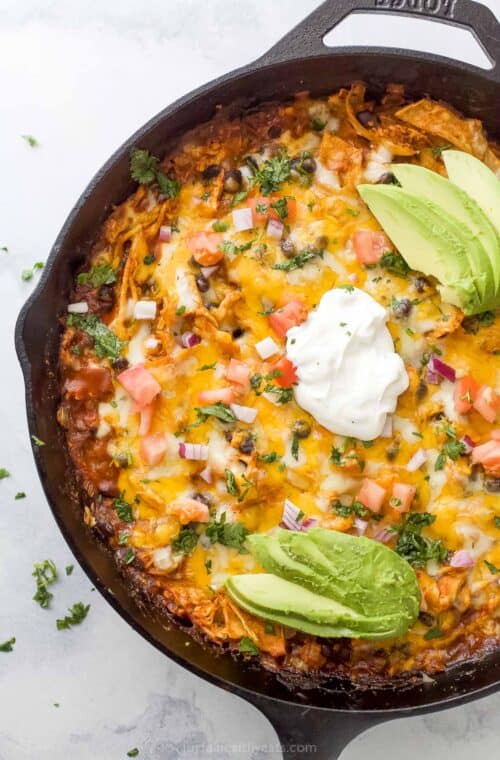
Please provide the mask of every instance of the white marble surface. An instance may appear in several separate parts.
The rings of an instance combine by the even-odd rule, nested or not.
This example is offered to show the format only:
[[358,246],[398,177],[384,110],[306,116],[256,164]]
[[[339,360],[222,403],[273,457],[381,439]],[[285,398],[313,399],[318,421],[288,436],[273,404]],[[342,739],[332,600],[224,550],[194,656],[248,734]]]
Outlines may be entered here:
[[[109,760],[123,757],[135,746],[147,760],[216,757],[221,760],[279,757],[271,748],[277,738],[266,720],[247,704],[189,674],[157,652],[126,625],[101,598],[78,567],[54,587],[53,609],[45,612],[33,602],[32,563],[52,557],[60,569],[73,561],[44,501],[32,461],[25,426],[22,379],[14,354],[12,334],[17,311],[35,283],[21,283],[20,270],[39,260],[44,260],[57,232],[82,188],[108,155],[127,136],[168,102],[203,82],[258,56],[316,5],[316,0],[209,0],[126,0],[104,3],[98,0],[0,0],[0,246],[8,246],[8,253],[0,252],[0,466],[9,469],[13,476],[0,482],[0,641],[16,636],[15,652],[0,655],[0,760]],[[500,695],[436,715],[405,720],[369,731],[345,750],[343,760],[379,759],[403,754],[407,760],[440,760],[445,754],[463,760],[471,756],[498,757]],[[465,32],[443,33],[443,27],[424,28],[404,19],[372,21],[361,16],[333,34],[336,43],[398,41],[403,47],[416,44],[479,63],[477,46]],[[71,631],[56,632],[55,618],[63,615],[67,606],[81,600],[92,605],[85,623]],[[19,136],[29,132],[41,142],[38,148],[30,148]],[[23,489],[28,498],[15,502],[14,494]],[[489,0],[490,7],[500,11],[500,0]]]

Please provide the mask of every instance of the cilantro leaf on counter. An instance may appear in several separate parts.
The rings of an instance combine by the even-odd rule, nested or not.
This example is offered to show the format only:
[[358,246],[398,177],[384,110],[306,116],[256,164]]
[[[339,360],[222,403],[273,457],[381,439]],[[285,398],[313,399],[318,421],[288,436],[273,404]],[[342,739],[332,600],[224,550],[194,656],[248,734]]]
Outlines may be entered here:
[[12,636],[12,638],[0,644],[0,652],[12,652],[13,650],[13,646],[16,642],[16,638]]
[[7,469],[3,468],[0,468],[0,480],[10,477],[10,473]]
[[109,285],[115,283],[117,279],[115,270],[107,263],[102,263],[94,266],[89,272],[85,272],[78,274],[76,279],[78,284],[90,284],[94,287],[99,287],[103,285]]
[[56,624],[57,630],[61,630],[70,629],[72,626],[81,624],[86,617],[90,608],[90,604],[85,606],[82,602],[78,602],[68,609],[70,614],[61,619],[56,619]]
[[137,748],[133,748],[127,752],[127,757],[129,757],[133,758],[138,756],[139,754],[139,749]]
[[65,568],[65,572],[67,576],[70,576],[72,574],[74,567],[74,565],[70,564],[72,565],[67,565]]
[[53,597],[52,593],[48,591],[48,586],[53,584],[58,578],[57,568],[52,560],[45,560],[40,563],[35,563],[32,575],[35,579],[37,588],[33,598],[43,609],[48,609],[50,601]]
[[70,314],[67,320],[67,324],[88,334],[94,341],[94,350],[97,356],[101,358],[107,357],[113,360],[117,360],[126,344],[126,342],[119,339],[97,316],[93,315]]
[[25,135],[21,135],[22,139],[23,139],[27,142],[30,147],[34,148],[39,146],[39,142],[38,141],[34,136],[27,134]]
[[16,499],[14,500],[18,500],[26,498],[26,493],[24,492],[17,492],[14,498]]
[[130,153],[130,170],[132,179],[141,184],[150,185],[156,182],[158,185],[161,193],[168,199],[176,198],[179,193],[180,186],[177,180],[171,178],[160,169],[160,160],[145,149],[132,149]]
[[44,268],[44,262],[35,262],[31,269],[26,269],[22,270],[21,275],[21,279],[24,281],[30,281],[33,277],[35,272]]

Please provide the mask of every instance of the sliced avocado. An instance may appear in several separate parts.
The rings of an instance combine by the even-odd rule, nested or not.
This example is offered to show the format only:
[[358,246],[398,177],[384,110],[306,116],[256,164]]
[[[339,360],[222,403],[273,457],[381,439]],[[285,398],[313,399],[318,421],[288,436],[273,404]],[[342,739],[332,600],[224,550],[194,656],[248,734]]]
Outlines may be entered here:
[[481,161],[468,153],[455,150],[446,150],[441,154],[450,180],[461,188],[475,200],[492,222],[496,230],[500,235],[500,181],[494,173]]
[[353,628],[349,624],[349,620],[358,621],[351,611],[339,605],[332,600],[309,591],[296,584],[270,574],[246,574],[230,577],[226,582],[226,587],[229,594],[237,604],[252,614],[292,628],[323,637],[342,637],[372,639],[392,638],[400,634],[396,627],[388,627],[381,631]]
[[486,286],[482,281],[486,278],[483,272],[479,288],[473,276],[467,252],[468,247],[478,245],[472,233],[437,206],[410,193],[401,188],[384,185],[359,185],[358,191],[408,264],[412,268],[437,278],[442,285],[447,286],[447,295],[450,302],[461,307],[467,315],[477,313],[483,310],[480,294]]
[[[437,173],[416,165],[406,164],[394,164],[391,168],[398,181],[405,190],[437,205],[457,221],[466,226],[476,239],[477,245],[466,248],[473,273],[477,283],[483,305],[487,308],[493,305],[498,291],[494,271],[500,261],[500,248],[498,235],[493,225],[475,200],[457,185]],[[483,272],[485,277],[481,278]]]

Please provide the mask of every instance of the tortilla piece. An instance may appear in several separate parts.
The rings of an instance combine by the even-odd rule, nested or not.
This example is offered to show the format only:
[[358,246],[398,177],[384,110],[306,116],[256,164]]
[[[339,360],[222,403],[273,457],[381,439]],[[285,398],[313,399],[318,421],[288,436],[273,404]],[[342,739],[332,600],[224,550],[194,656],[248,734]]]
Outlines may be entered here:
[[360,175],[363,158],[363,150],[341,138],[328,132],[324,132],[322,138],[320,149],[320,162],[330,170],[338,173],[343,187],[352,186],[360,181]]
[[431,134],[438,136],[452,145],[479,158],[493,168],[491,165],[500,163],[489,147],[488,141],[481,122],[475,119],[467,119],[463,118],[447,107],[435,101],[428,99],[422,99],[399,110],[396,115],[401,120]]

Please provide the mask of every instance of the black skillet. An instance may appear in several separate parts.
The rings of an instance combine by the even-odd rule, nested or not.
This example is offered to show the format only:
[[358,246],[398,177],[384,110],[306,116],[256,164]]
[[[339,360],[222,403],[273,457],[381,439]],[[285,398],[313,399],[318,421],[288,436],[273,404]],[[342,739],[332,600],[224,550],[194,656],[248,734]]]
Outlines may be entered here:
[[[55,243],[39,285],[21,311],[16,328],[16,347],[25,378],[29,430],[47,444],[32,449],[45,493],[61,531],[89,578],[124,619],[161,651],[196,674],[250,701],[270,719],[280,738],[285,758],[299,758],[310,754],[318,760],[337,757],[350,740],[371,726],[396,718],[449,707],[496,691],[500,684],[500,651],[452,668],[429,683],[411,680],[398,688],[360,691],[349,684],[332,681],[328,688],[291,691],[267,673],[225,655],[216,657],[189,637],[183,630],[160,622],[138,608],[122,584],[111,557],[103,551],[84,527],[61,432],[55,418],[58,400],[56,368],[59,333],[58,316],[64,312],[73,271],[87,253],[100,226],[114,204],[122,202],[133,189],[128,170],[129,149],[136,144],[162,156],[186,130],[213,117],[216,105],[242,102],[249,106],[265,99],[284,99],[305,88],[315,94],[328,93],[355,80],[364,79],[374,94],[380,93],[387,82],[404,82],[409,94],[417,97],[425,94],[447,101],[466,114],[481,119],[493,137],[500,138],[500,25],[490,10],[471,0],[328,0],[257,61],[205,85],[164,109],[120,148],[92,180],[67,219]],[[412,14],[471,29],[494,65],[488,71],[438,56],[395,49],[361,47],[327,48],[322,41],[326,33],[352,12]]]

